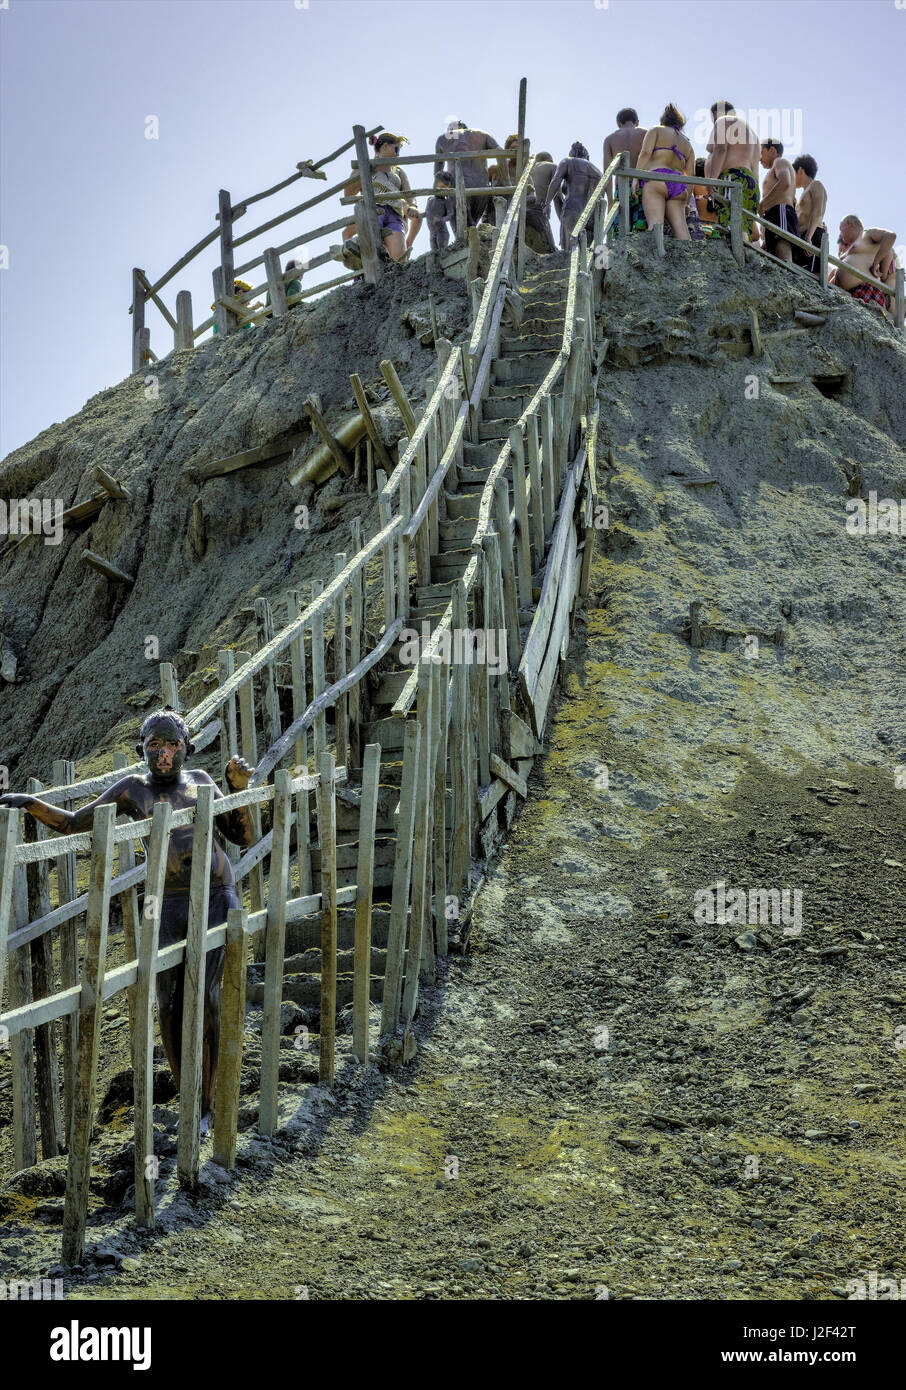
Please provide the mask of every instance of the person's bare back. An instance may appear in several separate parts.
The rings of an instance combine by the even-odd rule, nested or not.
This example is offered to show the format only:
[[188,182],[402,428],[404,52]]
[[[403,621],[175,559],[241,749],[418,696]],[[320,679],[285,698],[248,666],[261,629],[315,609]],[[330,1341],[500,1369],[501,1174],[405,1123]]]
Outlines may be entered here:
[[705,178],[719,178],[728,170],[734,168],[744,169],[756,178],[759,165],[760,140],[745,120],[733,110],[716,118],[707,146],[708,154],[705,167]]
[[[630,167],[637,167],[638,158],[648,129],[639,126],[637,114],[631,108],[617,113],[617,129],[605,138],[603,146],[603,161],[602,168],[606,169],[614,158],[628,150]],[[614,181],[612,176],[606,190],[608,202],[613,200]]]

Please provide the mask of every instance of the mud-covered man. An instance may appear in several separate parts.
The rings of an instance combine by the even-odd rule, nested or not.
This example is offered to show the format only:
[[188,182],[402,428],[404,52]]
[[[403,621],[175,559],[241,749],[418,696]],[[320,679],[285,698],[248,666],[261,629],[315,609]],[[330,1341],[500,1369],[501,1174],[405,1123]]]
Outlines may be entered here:
[[[482,130],[470,128],[460,119],[450,121],[443,134],[437,138],[435,149],[437,157],[434,166],[435,175],[443,169],[446,156],[453,153],[472,154],[476,157],[453,161],[447,160],[449,173],[455,177],[455,164],[460,164],[463,182],[466,188],[488,187],[490,194],[487,157],[479,157],[482,151],[499,148],[497,141],[488,133]],[[469,225],[478,225],[489,206],[489,198],[467,198],[467,220]],[[505,167],[498,161],[501,176],[505,174]]]
[[[113,803],[118,814],[137,821],[151,818],[156,801],[167,800],[175,812],[195,805],[200,785],[215,785],[215,799],[222,799],[222,794],[205,771],[185,768],[185,760],[194,750],[186,723],[169,707],[149,715],[142,726],[136,751],[147,762],[147,771],[125,775],[94,800],[71,812],[27,795],[0,796],[1,806],[20,808],[54,830],[67,834],[91,828],[95,809]],[[191,824],[172,829],[168,846],[164,894],[161,902],[159,940],[161,947],[185,939],[187,931],[194,828]],[[215,817],[209,880],[209,928],[225,922],[229,909],[239,905],[231,863],[221,842],[221,836],[245,848],[254,842],[252,818],[244,806]],[[208,1131],[212,1117],[219,1043],[221,985],[225,951],[222,946],[206,955],[203,1027],[202,1134]],[[157,974],[156,987],[162,1042],[178,1089],[180,1083],[184,964]],[[253,771],[244,759],[234,756],[226,768],[226,781],[232,791],[245,790]]]
[[589,160],[587,148],[578,140],[571,147],[568,157],[560,161],[551,178],[544,207],[547,212],[559,192],[563,194],[563,204],[560,216],[560,241],[562,250],[568,250],[573,228],[580,216],[595,186],[601,177],[601,172]]

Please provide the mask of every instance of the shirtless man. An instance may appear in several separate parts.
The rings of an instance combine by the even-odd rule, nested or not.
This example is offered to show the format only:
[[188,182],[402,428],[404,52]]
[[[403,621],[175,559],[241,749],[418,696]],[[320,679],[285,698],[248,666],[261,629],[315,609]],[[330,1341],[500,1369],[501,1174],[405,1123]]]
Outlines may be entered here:
[[[434,166],[434,174],[438,173],[444,166],[445,156],[450,153],[475,152],[499,148],[496,140],[485,131],[469,128],[462,120],[451,121],[444,133],[437,138],[435,149],[437,157]],[[468,188],[488,186],[488,158],[476,158],[449,162],[449,173],[455,177],[455,165],[460,164],[464,185]],[[467,220],[469,225],[477,225],[489,206],[489,199],[467,198]],[[505,168],[498,162],[501,175],[505,175]]]
[[[638,167],[637,162],[647,130],[640,127],[638,113],[632,108],[624,108],[616,114],[617,129],[605,138],[603,146],[603,168],[606,169],[614,158],[624,151],[628,151],[630,167]],[[605,190],[609,207],[613,201],[614,195],[614,179],[612,175]]]
[[[526,229],[535,233],[534,237],[526,239],[530,248],[543,254],[555,252],[555,248],[548,215],[545,206],[545,200],[554,168],[551,156],[545,151],[538,159],[529,177],[530,188],[526,199]],[[511,152],[506,162],[506,178],[510,187],[518,182],[518,159],[517,155],[518,135],[511,135],[506,138],[504,148]],[[493,168],[489,173],[492,184],[502,176]],[[529,159],[530,141],[525,139],[525,158]],[[535,175],[540,164],[542,171],[540,177]],[[547,173],[545,165],[550,165]]]
[[[805,154],[794,160],[792,166],[795,173],[795,186],[802,191],[797,207],[797,215],[801,237],[819,248],[827,239],[827,229],[823,220],[826,208],[827,196],[825,187],[816,177],[818,167],[817,162],[812,156]],[[817,274],[819,263],[818,255],[810,256],[799,248],[794,248],[794,262],[804,267]]]
[[[0,796],[0,806],[21,808],[49,827],[65,834],[91,829],[95,809],[102,805],[115,804],[118,814],[137,821],[151,817],[156,801],[167,799],[175,811],[195,805],[199,785],[215,785],[215,799],[223,796],[205,771],[184,769],[185,758],[194,750],[186,723],[169,707],[149,715],[142,726],[136,751],[147,760],[148,771],[125,775],[94,800],[71,812],[27,795]],[[163,946],[184,940],[187,931],[194,828],[192,824],[172,830],[168,846],[164,894],[160,906],[159,945]],[[232,867],[219,837],[248,848],[254,841],[253,825],[248,808],[238,808],[216,818],[211,857],[208,927],[226,922],[228,910],[239,906]],[[203,1026],[202,1135],[208,1132],[212,1116],[219,1045],[221,983],[226,947],[220,947],[206,955]],[[181,964],[155,976],[161,1037],[178,1090],[180,1083],[181,1043],[185,965]],[[241,758],[233,756],[226,769],[226,781],[233,791],[245,790],[254,770]]]
[[[798,237],[800,233],[795,203],[796,176],[790,162],[783,158],[783,144],[777,140],[769,139],[761,144],[760,160],[762,167],[768,171],[759,208],[760,214],[779,227]],[[793,247],[788,241],[769,230],[765,230],[765,250],[788,263],[793,264]]]
[[863,225],[860,219],[854,215],[848,215],[840,222],[837,243],[837,254],[839,258],[843,258],[848,250],[863,232]]
[[858,218],[851,215],[841,223],[841,239],[844,233],[844,222],[849,233],[856,223],[859,229],[858,234],[847,246],[842,256],[846,265],[834,269],[830,281],[842,289],[849,291],[854,299],[871,306],[887,309],[887,298],[884,292],[857,279],[847,267],[862,271],[887,283],[894,260],[893,250],[897,233],[885,229],[873,228],[865,229]]
[[562,191],[564,200],[560,216],[560,238],[562,251],[568,250],[573,227],[580,216],[595,186],[601,177],[601,172],[589,161],[587,148],[579,142],[574,142],[568,157],[562,160],[555,170],[550,182],[544,206],[547,213],[556,195]]
[[[708,143],[704,176],[708,178],[724,178],[740,184],[742,189],[743,227],[746,239],[754,243],[760,239],[755,223],[747,213],[758,212],[758,170],[760,142],[757,135],[729,102],[717,101],[710,108],[714,123]],[[729,229],[730,207],[722,203],[718,205],[718,226]]]

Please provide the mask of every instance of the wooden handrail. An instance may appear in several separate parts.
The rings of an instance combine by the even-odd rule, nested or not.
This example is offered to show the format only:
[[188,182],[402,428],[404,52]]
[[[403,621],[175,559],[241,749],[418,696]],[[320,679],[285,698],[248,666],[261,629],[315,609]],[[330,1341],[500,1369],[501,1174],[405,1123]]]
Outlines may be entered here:
[[610,163],[593,191],[582,214],[574,226],[572,236],[576,238],[581,234],[593,212],[598,200],[604,193],[611,177],[620,165],[620,155],[618,154]]

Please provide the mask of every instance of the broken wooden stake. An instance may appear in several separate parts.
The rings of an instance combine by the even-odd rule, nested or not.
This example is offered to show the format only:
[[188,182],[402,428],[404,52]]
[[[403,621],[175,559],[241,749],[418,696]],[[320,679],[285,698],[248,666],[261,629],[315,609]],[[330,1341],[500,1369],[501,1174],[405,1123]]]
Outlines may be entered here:
[[393,470],[394,464],[376,426],[360,377],[355,373],[351,373],[350,378],[356,402],[364,419],[366,432],[381,465],[389,475]]
[[492,772],[520,795],[523,799],[527,799],[528,789],[526,781],[511,769],[508,764],[493,752],[490,756],[490,767]]
[[110,499],[110,494],[105,491],[96,494],[81,503],[77,504],[63,512],[61,519],[64,526],[75,525],[90,519],[95,516]]
[[406,392],[400,380],[393,363],[389,360],[383,360],[380,365],[382,374],[401,413],[406,431],[410,438],[414,434],[417,422]]
[[702,605],[700,601],[695,601],[690,604],[689,614],[690,626],[690,645],[694,648],[701,648],[703,644],[702,637],[702,630],[699,616]]
[[199,465],[192,465],[183,472],[193,471],[203,480],[217,476],[221,476],[248,466],[270,460],[276,460],[282,456],[292,453],[295,448],[310,437],[308,430],[290,435],[281,441],[276,441]]
[[753,308],[749,308],[750,320],[750,327],[753,355],[757,357],[762,357],[764,351],[757,311]]
[[134,578],[111,563],[90,550],[86,550],[82,556],[82,560],[110,580],[125,583],[131,586],[135,583]]
[[312,395],[305,400],[305,407],[314,427],[320,435],[324,444],[336,462],[339,469],[345,476],[350,476],[353,471],[353,465],[346,450],[328,427],[316,401]]
[[129,494],[125,487],[112,475],[99,465],[95,465],[92,470],[92,476],[112,498],[124,500],[128,500]]

